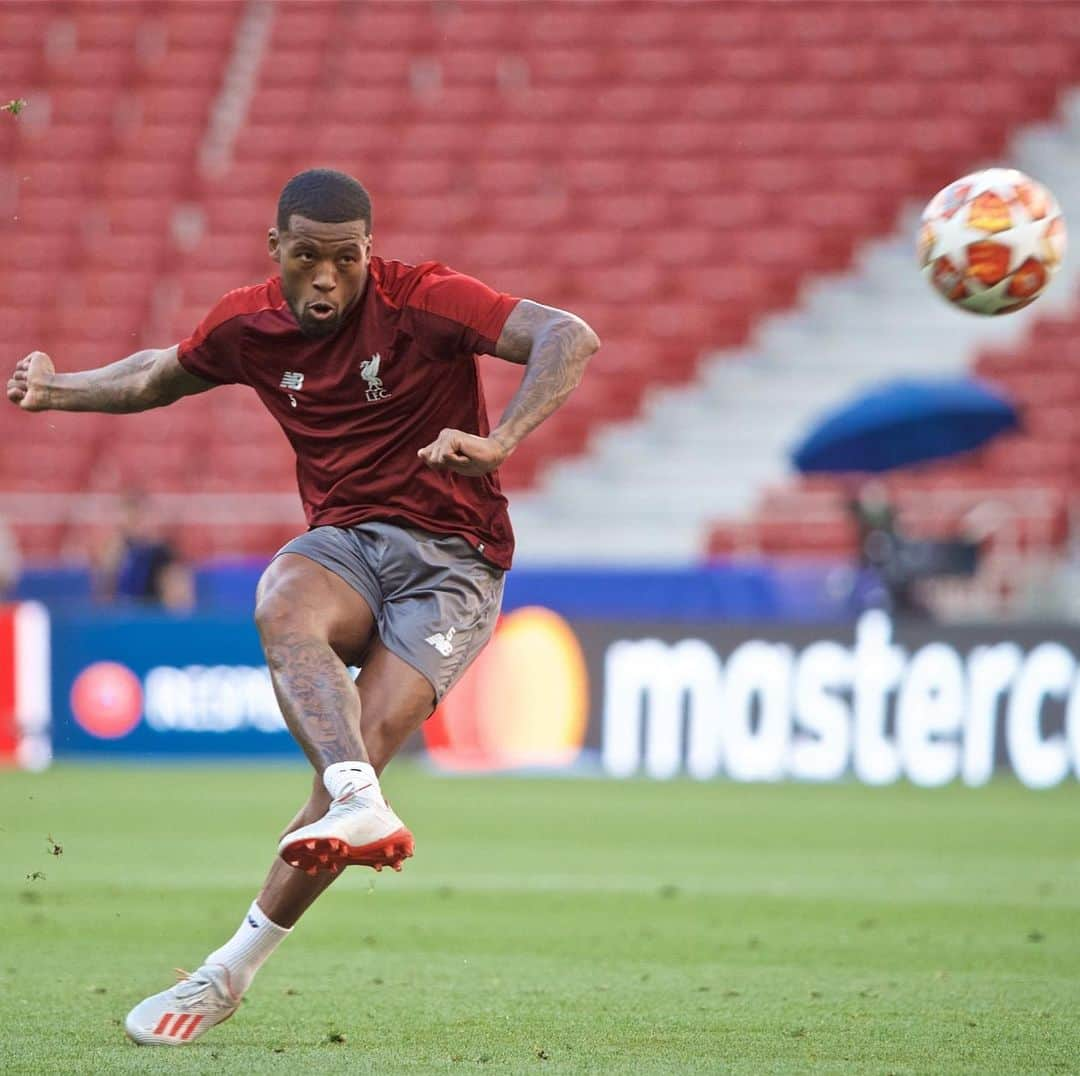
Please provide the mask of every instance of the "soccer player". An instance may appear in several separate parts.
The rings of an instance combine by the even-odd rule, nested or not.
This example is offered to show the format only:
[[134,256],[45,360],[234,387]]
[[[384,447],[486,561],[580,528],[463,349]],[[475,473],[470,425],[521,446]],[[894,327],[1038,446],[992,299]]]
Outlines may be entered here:
[[[263,575],[256,592],[255,618],[281,713],[317,773],[310,797],[287,827],[265,882],[234,935],[178,984],[137,1004],[126,1019],[127,1034],[139,1044],[189,1044],[234,1013],[259,968],[339,872],[349,864],[397,868],[414,850],[413,836],[380,794],[379,773],[475,658],[495,626],[514,541],[496,470],[518,443],[568,397],[600,342],[587,324],[571,313],[503,294],[438,263],[410,265],[373,256],[371,199],[358,181],[340,172],[316,168],[296,175],[283,188],[267,243],[281,275],[225,294],[190,337],[172,348],[144,350],[100,369],[58,375],[48,355],[36,351],[19,361],[7,386],[8,399],[25,410],[132,412],[158,407],[229,382],[250,385],[281,425],[296,452],[299,490],[310,529],[281,548]],[[524,365],[522,382],[494,430],[489,431],[475,357],[479,352]],[[354,684],[349,665],[361,667]]]

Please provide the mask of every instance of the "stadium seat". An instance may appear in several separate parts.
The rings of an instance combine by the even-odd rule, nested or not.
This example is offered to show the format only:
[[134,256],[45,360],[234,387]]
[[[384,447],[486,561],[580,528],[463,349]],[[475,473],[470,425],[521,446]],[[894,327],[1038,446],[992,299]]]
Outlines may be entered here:
[[45,7],[29,5],[8,5],[0,11],[0,40],[9,48],[28,49],[42,45],[52,13]]
[[[978,356],[973,372],[1005,389],[1020,404],[1024,433],[1002,438],[963,458],[896,474],[888,484],[906,534],[915,538],[953,539],[964,535],[976,509],[995,524],[986,532],[982,557],[1015,557],[1025,552],[1041,554],[1062,549],[1069,536],[1069,504],[1080,489],[1080,410],[1080,309],[1074,306],[1066,315],[1052,314],[1032,323],[1027,335],[1011,348],[997,347]],[[730,552],[739,544],[731,537],[733,526],[740,536],[752,531],[755,549],[762,548],[758,527],[764,518],[802,519],[811,516],[842,515],[846,488],[828,479],[806,480],[796,487],[767,491],[759,500],[753,519],[737,523],[718,521],[707,546],[716,556]],[[814,551],[816,538],[808,533],[806,543],[793,541],[781,555],[794,555]],[[1068,345],[1077,345],[1070,360]]]
[[[510,292],[564,305],[591,319],[608,342],[575,402],[538,430],[509,461],[507,485],[533,479],[541,466],[586,444],[592,423],[630,415],[649,386],[692,377],[701,353],[746,342],[754,320],[791,302],[808,277],[849,264],[852,246],[889,228],[903,199],[933,189],[979,158],[1001,152],[1009,128],[1046,115],[1056,91],[1076,76],[1076,21],[1057,8],[1034,20],[1014,4],[985,19],[963,18],[949,5],[574,5],[554,10],[513,3],[428,5],[416,12],[391,3],[283,2],[273,5],[270,39],[231,165],[219,176],[200,174],[198,155],[244,8],[171,2],[150,5],[66,5],[46,56],[53,11],[29,5],[0,8],[0,78],[38,88],[21,128],[0,124],[0,231],[8,249],[0,327],[10,345],[48,339],[69,367],[127,353],[148,334],[187,335],[221,293],[270,274],[264,239],[282,180],[314,160],[355,171],[373,190],[377,252],[389,257],[441,258]],[[1018,393],[1031,437],[1014,452],[989,453],[964,474],[1074,474],[1063,452],[1079,439],[1068,408],[1080,399],[1080,384],[1060,367],[1080,361],[1080,331],[1066,315],[1041,338],[984,371]],[[223,448],[222,462],[193,480],[179,449],[162,466],[163,482],[239,490],[247,478],[288,489],[290,464],[281,469],[281,435],[250,393],[217,390],[189,413],[131,438],[151,460],[169,439],[202,452],[197,417],[207,415],[247,450]],[[181,250],[171,236],[175,210],[201,213],[205,234]],[[512,392],[521,370],[484,366],[493,408]],[[773,548],[791,540],[779,526],[764,536]],[[741,531],[716,542],[742,549],[748,536]],[[816,545],[843,544],[824,524]],[[66,265],[63,290],[45,266]],[[9,298],[23,293],[41,298],[38,308]],[[918,517],[936,528],[945,515]]]
[[161,14],[166,46],[170,49],[201,48],[218,49],[230,43],[232,31],[236,25],[240,9],[233,5],[201,5],[195,9],[190,4],[174,3],[167,4]]

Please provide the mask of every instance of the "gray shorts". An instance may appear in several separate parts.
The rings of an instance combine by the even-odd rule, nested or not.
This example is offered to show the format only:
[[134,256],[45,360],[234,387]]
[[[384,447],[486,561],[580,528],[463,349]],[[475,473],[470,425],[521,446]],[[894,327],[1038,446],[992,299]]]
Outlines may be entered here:
[[491,637],[501,608],[504,571],[482,559],[462,537],[438,536],[406,526],[382,522],[367,522],[349,527],[321,526],[290,540],[276,555],[291,553],[305,556],[342,578],[366,600],[374,615],[382,644],[424,676],[432,684],[437,702],[446,694]]

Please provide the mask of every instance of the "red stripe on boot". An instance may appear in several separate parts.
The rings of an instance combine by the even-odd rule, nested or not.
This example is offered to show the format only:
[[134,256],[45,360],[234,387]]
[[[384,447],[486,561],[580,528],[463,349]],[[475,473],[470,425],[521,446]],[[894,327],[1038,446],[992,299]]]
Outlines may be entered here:
[[186,1029],[182,1036],[182,1040],[187,1041],[203,1019],[203,1015],[195,1015],[193,1019]]

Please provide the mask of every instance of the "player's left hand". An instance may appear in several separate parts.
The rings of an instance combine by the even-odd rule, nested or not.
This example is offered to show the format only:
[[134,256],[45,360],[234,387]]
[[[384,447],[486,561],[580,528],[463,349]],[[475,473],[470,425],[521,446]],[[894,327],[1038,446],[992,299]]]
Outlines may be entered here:
[[509,453],[504,445],[491,437],[483,437],[452,429],[443,429],[435,441],[418,451],[418,456],[429,466],[438,471],[449,471],[468,476],[479,476],[489,473],[499,467]]

